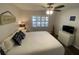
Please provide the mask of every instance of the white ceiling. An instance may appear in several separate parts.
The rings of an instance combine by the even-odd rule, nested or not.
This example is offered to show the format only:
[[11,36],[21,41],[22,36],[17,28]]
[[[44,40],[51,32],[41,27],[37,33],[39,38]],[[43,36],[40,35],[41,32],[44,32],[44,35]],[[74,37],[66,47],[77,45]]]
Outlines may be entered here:
[[[15,3],[12,5],[14,5],[22,10],[36,10],[34,11],[39,10],[47,10],[44,8],[40,6],[47,6],[47,4],[45,3]],[[74,7],[79,7],[79,3],[55,3],[54,6],[62,5],[66,5],[65,6],[64,8],[60,8],[62,9]]]
[[40,3],[17,3],[19,4],[14,4],[15,6],[23,10],[43,10],[45,8],[42,8]]

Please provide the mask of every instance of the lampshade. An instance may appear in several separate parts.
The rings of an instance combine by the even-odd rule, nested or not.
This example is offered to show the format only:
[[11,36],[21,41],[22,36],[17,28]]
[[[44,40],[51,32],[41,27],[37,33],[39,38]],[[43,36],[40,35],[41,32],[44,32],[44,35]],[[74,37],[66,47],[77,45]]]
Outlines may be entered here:
[[48,15],[52,15],[53,13],[53,11],[51,10],[47,10],[46,13]]

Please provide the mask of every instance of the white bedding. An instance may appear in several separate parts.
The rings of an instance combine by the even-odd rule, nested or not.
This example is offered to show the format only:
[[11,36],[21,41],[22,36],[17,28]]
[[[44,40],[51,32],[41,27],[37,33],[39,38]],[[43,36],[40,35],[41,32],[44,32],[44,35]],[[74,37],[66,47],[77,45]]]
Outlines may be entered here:
[[65,50],[64,51],[64,47],[51,35],[47,32],[45,31],[41,31],[39,32],[26,32],[26,36],[24,40],[22,41],[22,45],[20,46],[16,46],[11,49],[7,54],[10,55],[23,55],[34,54],[38,55],[36,54],[42,54],[40,55],[44,54],[47,55],[45,54],[49,54],[50,56],[50,54],[55,55],[63,55]]

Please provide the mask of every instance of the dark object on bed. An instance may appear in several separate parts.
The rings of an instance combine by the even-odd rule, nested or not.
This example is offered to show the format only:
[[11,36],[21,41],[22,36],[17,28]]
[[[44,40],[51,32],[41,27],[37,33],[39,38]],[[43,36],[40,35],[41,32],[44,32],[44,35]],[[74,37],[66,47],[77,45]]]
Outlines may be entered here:
[[63,26],[62,30],[67,32],[73,34],[75,29],[74,27],[66,25],[63,25]]
[[22,36],[21,38],[21,36],[18,32],[16,33],[15,34],[12,38],[16,46],[17,45],[21,45]]
[[21,45],[22,39],[26,38],[25,37],[25,34],[21,31],[17,32],[15,34],[12,38],[16,46],[17,45]]
[[20,34],[23,40],[25,38],[25,34],[21,31],[19,31],[19,36]]
[[2,55],[6,55],[2,48],[0,46],[0,54]]

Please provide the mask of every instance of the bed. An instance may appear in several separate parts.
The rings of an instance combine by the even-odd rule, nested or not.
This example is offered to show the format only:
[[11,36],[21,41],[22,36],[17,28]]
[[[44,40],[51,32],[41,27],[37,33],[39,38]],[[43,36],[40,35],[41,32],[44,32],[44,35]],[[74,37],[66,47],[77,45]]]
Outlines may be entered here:
[[23,40],[21,46],[14,46],[11,50],[7,52],[7,55],[64,55],[65,50],[64,49],[64,48],[60,42],[55,38],[47,32],[45,31],[38,31],[36,32],[27,32],[25,33],[26,35],[25,39]]

